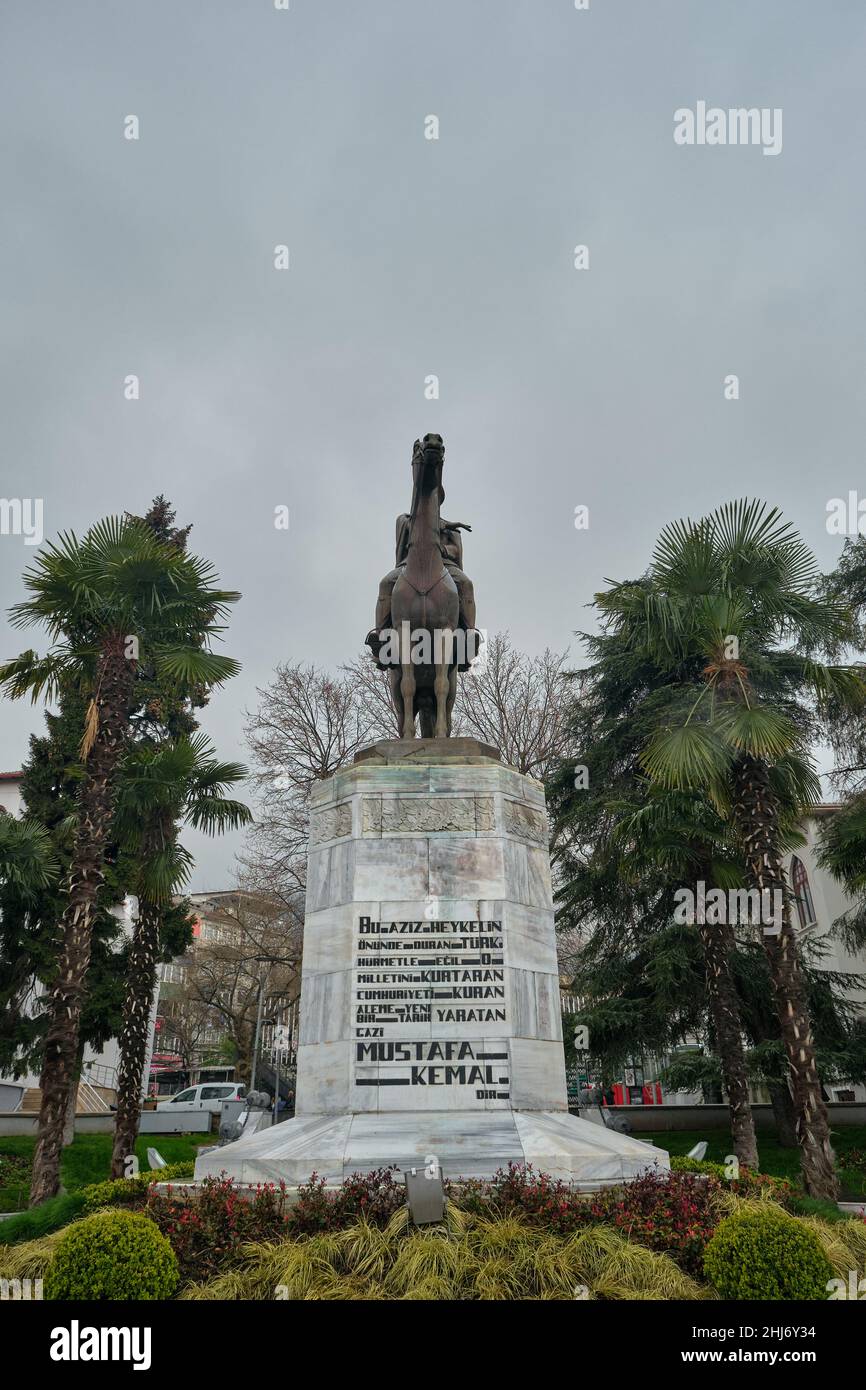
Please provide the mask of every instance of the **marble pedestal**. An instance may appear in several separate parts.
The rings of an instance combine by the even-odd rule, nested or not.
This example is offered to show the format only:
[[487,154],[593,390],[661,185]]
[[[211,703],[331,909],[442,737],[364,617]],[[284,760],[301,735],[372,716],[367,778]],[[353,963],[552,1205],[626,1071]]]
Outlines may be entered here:
[[316,1172],[329,1182],[391,1163],[404,1168],[436,1159],[447,1178],[486,1177],[510,1162],[525,1163],[586,1190],[627,1179],[651,1166],[670,1167],[665,1152],[568,1114],[544,795],[541,784],[501,764],[496,751],[471,739],[383,741],[363,751],[353,764],[317,787],[312,796],[295,1118],[198,1158],[195,1179],[225,1171],[242,1184],[283,1180],[292,1187]]

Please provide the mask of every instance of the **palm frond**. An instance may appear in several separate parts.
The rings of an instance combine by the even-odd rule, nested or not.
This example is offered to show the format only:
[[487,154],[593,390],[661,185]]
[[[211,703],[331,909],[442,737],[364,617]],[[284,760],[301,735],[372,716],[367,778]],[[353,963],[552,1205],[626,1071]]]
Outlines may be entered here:
[[62,654],[53,653],[41,658],[31,649],[0,665],[0,686],[11,699],[17,699],[29,694],[33,703],[42,698],[53,701],[57,698],[63,677],[68,668]]
[[798,744],[799,736],[797,728],[785,714],[769,705],[756,704],[748,705],[731,703],[718,710],[715,721],[715,729],[734,749],[768,761],[774,761],[789,753]]
[[154,651],[154,661],[158,674],[188,685],[221,685],[240,671],[240,663],[232,658],[215,654],[198,647],[175,647],[161,646]]
[[0,881],[13,885],[26,897],[51,885],[57,879],[59,868],[50,834],[40,822],[30,817],[18,819],[8,814],[0,814]]
[[141,864],[139,871],[139,881],[140,897],[156,904],[166,904],[186,883],[195,865],[194,856],[175,838],[158,850],[150,852]]
[[186,819],[189,825],[211,835],[228,830],[233,830],[251,823],[253,818],[251,810],[243,802],[216,796],[201,796],[191,803],[186,815]]
[[661,729],[654,734],[641,755],[641,763],[649,776],[665,787],[676,790],[710,790],[723,780],[730,766],[732,754],[711,724],[686,723],[676,727]]

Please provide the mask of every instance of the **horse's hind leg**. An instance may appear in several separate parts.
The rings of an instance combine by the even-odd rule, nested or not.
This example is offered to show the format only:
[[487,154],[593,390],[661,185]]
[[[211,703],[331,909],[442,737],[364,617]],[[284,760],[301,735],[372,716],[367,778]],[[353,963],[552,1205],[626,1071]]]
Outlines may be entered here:
[[446,707],[446,716],[447,736],[451,737],[452,725],[452,714],[456,698],[457,676],[457,664],[450,666],[449,671],[448,693]]
[[444,661],[434,667],[435,674],[434,685],[436,704],[436,738],[444,738],[448,736],[447,700],[449,688],[449,668]]
[[403,706],[402,738],[415,738],[415,726],[414,699],[416,687],[415,670],[410,662],[402,665],[401,691]]
[[404,709],[401,687],[401,672],[393,667],[388,673],[389,683],[392,703],[396,714],[399,736],[403,737]]

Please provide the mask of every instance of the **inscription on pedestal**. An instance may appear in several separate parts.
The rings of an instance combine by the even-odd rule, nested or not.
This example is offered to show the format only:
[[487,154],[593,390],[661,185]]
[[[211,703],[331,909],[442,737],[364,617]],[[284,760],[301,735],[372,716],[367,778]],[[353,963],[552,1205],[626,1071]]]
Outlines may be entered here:
[[[355,1028],[354,1085],[366,1087],[405,1086],[459,1088],[461,1105],[493,1100],[508,1101],[510,1094],[508,1042],[495,1037],[498,1024],[504,1033],[509,1022],[501,920],[439,920],[375,921],[364,915],[358,920],[355,944],[354,1024]],[[489,1026],[494,1038],[431,1037],[431,1032],[442,1025],[481,1025]]]

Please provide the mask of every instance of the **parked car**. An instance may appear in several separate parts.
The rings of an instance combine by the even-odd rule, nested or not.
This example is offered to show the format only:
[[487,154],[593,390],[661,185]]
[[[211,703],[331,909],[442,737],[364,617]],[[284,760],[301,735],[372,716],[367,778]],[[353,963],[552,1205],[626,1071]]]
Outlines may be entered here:
[[170,1110],[174,1107],[197,1110],[206,1110],[213,1114],[220,1114],[223,1101],[245,1098],[247,1087],[241,1083],[205,1083],[184,1089],[169,1099],[161,1101],[156,1106],[157,1111]]

